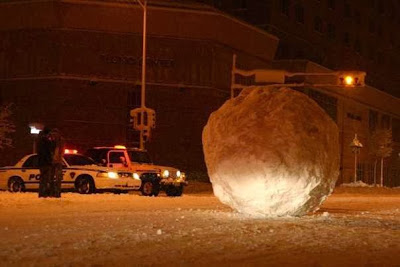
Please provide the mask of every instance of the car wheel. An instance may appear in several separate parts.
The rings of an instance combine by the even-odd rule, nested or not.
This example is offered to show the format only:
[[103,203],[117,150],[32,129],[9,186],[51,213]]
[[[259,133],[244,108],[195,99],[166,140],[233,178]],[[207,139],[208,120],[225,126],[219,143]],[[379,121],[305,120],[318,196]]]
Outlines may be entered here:
[[178,186],[170,185],[166,188],[166,192],[167,196],[181,196],[183,192],[183,187],[182,185]]
[[157,196],[159,195],[160,189],[160,182],[158,181],[154,181],[153,184],[153,188],[152,195],[156,197]]
[[176,197],[182,196],[183,192],[183,188],[185,188],[181,185],[177,187],[176,188],[176,192],[175,196],[178,196]]
[[151,196],[153,192],[153,182],[149,181],[143,181],[141,186],[140,190],[143,196]]
[[81,177],[83,178],[78,178],[78,179],[75,186],[78,193],[83,194],[91,194],[95,192],[95,187],[94,183],[92,179],[88,177]]
[[12,177],[8,182],[8,187],[9,191],[14,193],[17,192],[24,192],[25,190],[25,185],[23,181],[20,177]]

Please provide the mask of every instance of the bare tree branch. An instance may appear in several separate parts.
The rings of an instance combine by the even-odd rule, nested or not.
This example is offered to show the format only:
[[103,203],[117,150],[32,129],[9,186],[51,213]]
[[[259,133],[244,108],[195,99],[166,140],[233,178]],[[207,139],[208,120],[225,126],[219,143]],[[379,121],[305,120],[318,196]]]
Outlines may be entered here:
[[11,117],[12,113],[11,108],[12,104],[8,104],[1,107],[0,108],[0,149],[3,149],[4,147],[8,147],[12,145],[12,140],[9,135],[14,132],[15,132],[15,126],[10,117]]

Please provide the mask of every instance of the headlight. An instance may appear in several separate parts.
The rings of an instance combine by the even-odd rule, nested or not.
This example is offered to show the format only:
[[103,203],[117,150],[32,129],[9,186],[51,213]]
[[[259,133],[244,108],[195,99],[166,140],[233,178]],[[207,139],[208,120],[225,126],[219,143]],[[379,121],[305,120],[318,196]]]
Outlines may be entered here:
[[118,173],[114,172],[108,172],[107,175],[108,173],[108,178],[115,179],[119,178],[118,177]]
[[168,170],[164,170],[162,174],[163,178],[168,178],[169,176],[169,171]]
[[140,178],[139,174],[135,173],[134,172],[133,177],[134,179],[139,180],[140,180]]
[[179,178],[180,178],[181,174],[182,173],[178,170],[176,173],[176,177]]
[[97,174],[97,177],[101,177],[113,179],[117,179],[119,178],[118,173],[114,172],[101,172]]

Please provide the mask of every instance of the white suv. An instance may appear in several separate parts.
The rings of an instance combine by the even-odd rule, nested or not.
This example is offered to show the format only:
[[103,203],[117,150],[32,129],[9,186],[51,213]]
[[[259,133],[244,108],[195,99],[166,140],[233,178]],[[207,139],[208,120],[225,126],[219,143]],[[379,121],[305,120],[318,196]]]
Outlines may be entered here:
[[149,191],[151,186],[152,191],[151,195],[158,195],[160,190],[164,190],[168,196],[182,196],[184,186],[187,184],[185,173],[173,167],[163,166],[153,164],[151,159],[147,151],[136,148],[127,148],[123,146],[116,146],[114,147],[96,147],[88,150],[86,154],[98,163],[108,167],[120,169],[125,169],[139,173],[147,172],[156,172],[158,175],[158,179],[146,180],[142,180],[142,187],[148,187]]

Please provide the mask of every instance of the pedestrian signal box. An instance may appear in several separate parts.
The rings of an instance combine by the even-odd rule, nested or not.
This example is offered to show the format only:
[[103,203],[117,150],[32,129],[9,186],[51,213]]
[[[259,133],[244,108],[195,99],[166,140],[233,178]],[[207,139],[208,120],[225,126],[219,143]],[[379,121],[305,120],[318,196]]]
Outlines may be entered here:
[[130,116],[132,117],[133,121],[133,128],[136,130],[141,131],[145,131],[149,132],[152,128],[155,128],[156,119],[156,115],[154,110],[149,108],[143,107],[145,108],[140,108],[132,109],[130,112]]

